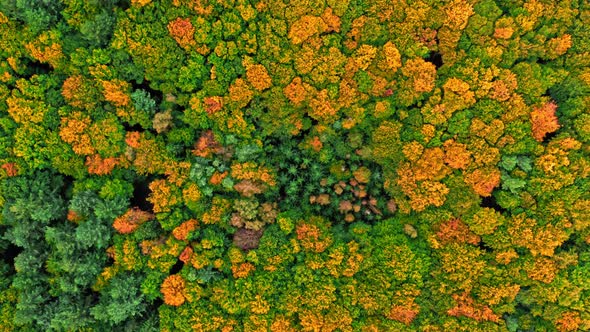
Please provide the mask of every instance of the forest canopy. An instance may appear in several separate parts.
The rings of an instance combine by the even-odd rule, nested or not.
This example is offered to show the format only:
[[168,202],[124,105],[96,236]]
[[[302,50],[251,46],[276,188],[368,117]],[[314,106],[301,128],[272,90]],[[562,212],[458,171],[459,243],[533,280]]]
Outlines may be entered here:
[[584,0],[394,0],[0,0],[0,326],[2,331],[482,331],[590,331],[590,4]]

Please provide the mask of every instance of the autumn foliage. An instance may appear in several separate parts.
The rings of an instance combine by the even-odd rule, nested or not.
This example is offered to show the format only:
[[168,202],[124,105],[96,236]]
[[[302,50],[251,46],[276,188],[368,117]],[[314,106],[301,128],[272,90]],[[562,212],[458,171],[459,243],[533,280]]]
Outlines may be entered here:
[[590,243],[590,10],[586,1],[503,1],[481,0],[418,1],[356,0],[300,1],[199,0],[63,1],[0,1],[0,330],[13,331],[501,331],[589,331]]
[[186,240],[189,234],[194,230],[195,230],[198,224],[196,220],[192,219],[181,224],[181,225],[174,229],[172,233],[176,239],[181,240]]
[[176,41],[179,45],[183,47],[187,47],[195,43],[193,37],[195,30],[190,20],[185,18],[179,17],[169,23],[167,27],[170,34]]
[[100,155],[96,154],[87,157],[86,161],[86,165],[88,169],[89,174],[104,175],[111,173],[112,171],[118,163],[118,159],[113,157],[103,158]]
[[161,291],[163,295],[164,301],[167,305],[175,306],[179,306],[183,304],[186,299],[184,294],[185,290],[185,280],[181,276],[177,275],[169,275],[164,281],[161,286]]
[[133,208],[128,210],[125,214],[115,219],[113,223],[113,228],[122,234],[128,234],[134,231],[144,223],[154,218],[154,215],[148,212],[141,210],[137,208]]
[[462,316],[474,319],[479,321],[484,320],[498,322],[500,318],[496,315],[493,312],[489,307],[485,306],[479,306],[475,304],[473,299],[466,294],[460,294],[458,295],[453,295],[453,299],[456,301],[457,305],[454,307],[448,310],[448,314],[452,316]]
[[530,116],[530,120],[532,125],[532,129],[533,137],[538,141],[542,141],[546,134],[555,132],[556,130],[560,128],[557,117],[555,113],[557,108],[556,104],[552,102],[548,102],[540,107],[536,108],[531,112]]

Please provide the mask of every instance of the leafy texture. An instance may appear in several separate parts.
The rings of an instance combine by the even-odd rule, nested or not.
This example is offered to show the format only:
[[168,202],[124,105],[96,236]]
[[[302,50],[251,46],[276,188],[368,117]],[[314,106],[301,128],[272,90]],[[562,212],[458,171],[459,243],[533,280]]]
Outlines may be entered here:
[[482,0],[416,1],[354,0],[297,1],[209,0],[0,0],[0,331],[590,331],[590,211],[590,8],[586,1],[504,1]]

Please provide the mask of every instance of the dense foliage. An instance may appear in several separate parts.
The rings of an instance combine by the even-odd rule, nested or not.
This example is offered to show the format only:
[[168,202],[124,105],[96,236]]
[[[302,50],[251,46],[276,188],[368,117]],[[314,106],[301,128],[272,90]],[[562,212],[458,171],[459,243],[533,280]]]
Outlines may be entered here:
[[562,331],[590,330],[590,4],[584,0],[417,0],[397,1],[383,0],[0,0],[0,326],[2,331]]

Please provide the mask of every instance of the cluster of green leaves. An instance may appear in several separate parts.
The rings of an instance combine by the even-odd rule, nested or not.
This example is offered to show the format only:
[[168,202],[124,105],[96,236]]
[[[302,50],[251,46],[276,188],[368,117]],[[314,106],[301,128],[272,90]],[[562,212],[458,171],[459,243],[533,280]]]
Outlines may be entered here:
[[[142,319],[147,310],[147,303],[143,300],[138,288],[142,280],[139,275],[122,275],[108,287],[98,292],[92,289],[108,260],[104,250],[111,244],[113,231],[111,224],[113,219],[122,213],[128,204],[128,196],[119,196],[102,198],[94,191],[89,190],[69,192],[62,176],[45,171],[33,173],[30,177],[8,178],[2,182],[4,205],[2,221],[7,228],[4,237],[21,251],[14,259],[14,267],[17,271],[11,285],[19,294],[13,321],[20,330],[64,330],[90,328],[99,329],[117,329],[137,325]],[[66,221],[67,210],[71,214]]]

